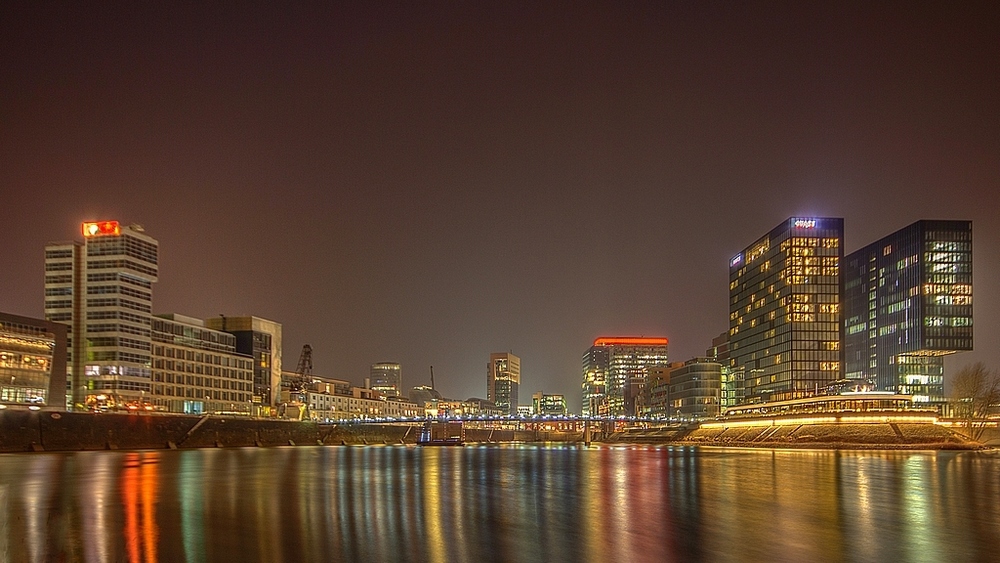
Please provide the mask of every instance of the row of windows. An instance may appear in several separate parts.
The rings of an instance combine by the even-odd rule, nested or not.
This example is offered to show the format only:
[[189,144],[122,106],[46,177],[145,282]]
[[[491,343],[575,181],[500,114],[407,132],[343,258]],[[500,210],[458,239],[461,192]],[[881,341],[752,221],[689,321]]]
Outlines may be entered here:
[[73,279],[73,274],[59,274],[57,275],[51,275],[45,276],[45,283],[50,284],[71,283]]
[[86,320],[98,320],[117,319],[145,325],[149,325],[150,321],[149,317],[134,314],[129,312],[109,310],[100,310],[94,311],[87,311]]
[[[89,270],[105,269],[126,268],[152,276],[158,276],[157,269],[136,262],[131,260],[96,260],[89,261],[87,266]],[[71,267],[65,269],[71,269]]]
[[135,302],[128,299],[120,299],[112,297],[103,297],[105,298],[91,299],[87,299],[87,307],[122,307],[136,311],[140,311],[147,314],[153,310],[148,304]]
[[105,362],[122,361],[142,364],[147,365],[151,364],[149,355],[136,354],[119,350],[101,351],[96,351],[88,350],[87,355],[88,361]]
[[110,392],[119,391],[131,391],[150,392],[151,388],[149,383],[120,380],[94,380],[90,382],[91,388],[96,391],[106,391]]
[[185,384],[192,387],[221,389],[228,390],[253,391],[253,384],[246,373],[233,371],[233,377],[222,378],[216,377],[206,377],[195,375],[187,375],[180,373],[175,373],[154,371],[152,375],[152,380],[158,382],[163,382],[175,384]]
[[188,349],[157,346],[154,349],[154,354],[159,357],[173,358],[201,363],[208,363],[216,366],[231,367],[243,369],[252,369],[252,360],[248,358],[244,359],[205,353],[200,352]]
[[72,299],[68,300],[45,300],[45,309],[56,309],[71,308],[73,304]]
[[181,387],[162,386],[156,385],[153,391],[153,395],[183,397],[195,399],[203,399],[207,397],[211,400],[222,401],[231,401],[243,403],[250,402],[252,397],[250,393],[240,393],[236,392],[212,390],[212,391]]
[[68,248],[66,249],[62,249],[46,250],[45,255],[46,260],[53,259],[72,258],[73,254],[73,248]]
[[62,271],[70,271],[74,268],[72,262],[47,262],[45,265],[45,272]]
[[114,332],[118,332],[137,335],[148,338],[150,335],[150,330],[147,328],[131,326],[132,325],[113,323],[103,323],[99,324],[87,324],[87,333]]

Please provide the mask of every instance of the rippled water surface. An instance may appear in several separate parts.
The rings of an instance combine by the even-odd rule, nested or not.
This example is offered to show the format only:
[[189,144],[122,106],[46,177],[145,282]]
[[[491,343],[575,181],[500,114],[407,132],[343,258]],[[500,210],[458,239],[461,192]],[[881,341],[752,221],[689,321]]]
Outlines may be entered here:
[[7,561],[602,561],[1000,561],[1000,454],[973,452],[860,452],[741,450],[683,448],[459,447],[364,446],[0,455],[0,560]]

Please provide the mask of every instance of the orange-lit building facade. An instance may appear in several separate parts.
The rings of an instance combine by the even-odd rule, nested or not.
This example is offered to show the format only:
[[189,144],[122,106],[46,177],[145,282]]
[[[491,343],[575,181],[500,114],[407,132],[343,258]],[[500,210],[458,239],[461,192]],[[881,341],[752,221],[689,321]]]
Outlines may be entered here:
[[737,382],[738,402],[762,402],[806,397],[841,377],[843,362],[841,312],[841,281],[840,268],[843,255],[843,218],[790,218],[780,224],[730,260],[730,314],[729,351],[731,368]]
[[636,416],[636,401],[643,389],[649,373],[649,368],[668,365],[668,339],[661,337],[598,337],[583,356],[582,410],[583,416]]

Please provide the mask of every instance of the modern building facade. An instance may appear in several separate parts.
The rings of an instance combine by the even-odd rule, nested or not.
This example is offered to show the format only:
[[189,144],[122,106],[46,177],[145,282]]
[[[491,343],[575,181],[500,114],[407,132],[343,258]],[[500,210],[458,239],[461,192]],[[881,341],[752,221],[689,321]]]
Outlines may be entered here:
[[520,358],[510,353],[492,353],[487,368],[487,400],[495,404],[503,414],[517,416],[518,400],[518,393],[521,373],[520,368]]
[[371,365],[369,381],[370,388],[378,392],[385,397],[398,397],[402,396],[402,389],[401,367],[399,363],[389,362],[379,362]]
[[670,418],[679,418],[691,420],[713,419],[721,414],[721,400],[722,364],[710,358],[700,357],[691,359],[671,369],[669,379],[669,390]]
[[65,410],[67,402],[66,383],[67,355],[67,326],[59,323],[4,313],[0,313],[0,403],[7,407],[43,408],[47,410]]
[[842,289],[840,267],[843,256],[843,218],[793,218],[781,223],[730,260],[730,319],[729,342],[730,364],[737,382],[739,402],[760,402],[800,398],[815,394],[816,390],[841,377],[843,361],[840,294]]
[[970,221],[920,220],[845,257],[844,281],[845,375],[848,379],[863,379],[873,382],[877,390],[912,395],[914,403],[940,402],[944,400],[944,355],[973,349],[972,225]]
[[254,415],[267,415],[277,408],[280,397],[282,366],[282,325],[277,322],[254,316],[231,317],[221,316],[205,320],[205,327],[230,333],[236,337],[236,349],[238,353],[252,356],[254,361],[253,392],[252,401],[255,405]]
[[532,411],[534,415],[564,416],[568,413],[564,395],[548,394],[541,392],[533,393],[532,400]]
[[706,350],[706,357],[717,362],[721,365],[721,370],[720,405],[723,410],[738,404],[738,391],[735,378],[730,365],[729,340],[729,332],[724,332],[712,340],[712,346]]
[[175,314],[155,315],[151,320],[153,366],[151,391],[144,399],[141,407],[147,410],[147,406],[157,411],[191,414],[220,413],[248,415],[252,413],[254,362],[253,356],[236,352],[236,337],[229,333],[208,328],[202,320]]
[[668,361],[668,339],[661,337],[598,337],[583,356],[583,403],[582,408],[584,416],[636,416],[636,401],[645,387],[649,368],[666,365]]
[[45,319],[68,325],[68,366],[73,408],[94,406],[118,408],[137,404],[151,392],[151,335],[152,287],[158,276],[158,243],[138,225],[124,226],[117,221],[83,222],[83,243],[77,241],[47,244],[45,254]]

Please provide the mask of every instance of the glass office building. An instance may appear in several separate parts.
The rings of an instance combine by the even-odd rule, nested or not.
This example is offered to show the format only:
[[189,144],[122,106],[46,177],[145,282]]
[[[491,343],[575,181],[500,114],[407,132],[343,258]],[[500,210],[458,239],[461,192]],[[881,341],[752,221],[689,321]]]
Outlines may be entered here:
[[844,309],[846,378],[866,379],[874,383],[877,389],[912,395],[914,402],[939,402],[944,400],[943,371],[943,355],[973,349],[972,226],[971,221],[948,221],[920,220],[847,256],[844,273]]
[[498,409],[505,415],[517,416],[520,376],[520,358],[510,353],[492,353],[487,368],[487,400],[495,404]]
[[402,397],[401,368],[400,363],[390,362],[380,362],[371,365],[369,382],[370,388],[378,392],[385,397]]
[[668,339],[661,337],[601,337],[594,340],[593,346],[583,355],[583,415],[588,416],[633,416],[637,414],[636,401],[646,384],[650,368],[668,365]]
[[843,256],[843,218],[797,218],[793,217],[781,223],[730,260],[730,313],[729,350],[732,373],[737,383],[737,401],[742,403],[784,400],[810,396],[840,377],[842,367],[840,294],[841,290],[840,262]]

